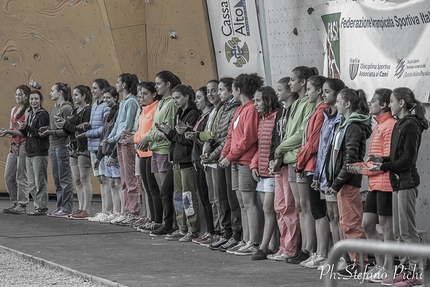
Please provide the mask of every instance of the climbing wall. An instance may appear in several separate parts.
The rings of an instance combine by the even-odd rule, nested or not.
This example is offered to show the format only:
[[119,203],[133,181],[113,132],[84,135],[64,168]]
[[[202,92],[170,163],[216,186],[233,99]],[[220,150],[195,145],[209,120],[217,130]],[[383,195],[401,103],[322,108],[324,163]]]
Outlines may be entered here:
[[[10,111],[15,104],[15,88],[22,84],[27,84],[33,79],[42,86],[41,91],[44,96],[44,107],[49,111],[53,103],[49,98],[49,91],[55,82],[65,82],[73,87],[79,84],[90,85],[95,78],[106,78],[113,86],[119,74],[125,72],[136,73],[142,81],[154,81],[156,72],[167,69],[179,75],[183,82],[197,89],[211,79],[216,77],[211,41],[208,27],[205,2],[201,0],[173,1],[133,0],[4,0],[0,5],[0,77],[1,81],[0,96],[2,103],[0,110],[0,127],[8,127]],[[1,138],[0,143],[0,171],[4,169],[10,138]],[[0,184],[0,192],[6,191],[3,180]],[[49,190],[53,193],[52,179],[49,174],[50,185]],[[93,185],[97,192],[98,184],[95,180]]]

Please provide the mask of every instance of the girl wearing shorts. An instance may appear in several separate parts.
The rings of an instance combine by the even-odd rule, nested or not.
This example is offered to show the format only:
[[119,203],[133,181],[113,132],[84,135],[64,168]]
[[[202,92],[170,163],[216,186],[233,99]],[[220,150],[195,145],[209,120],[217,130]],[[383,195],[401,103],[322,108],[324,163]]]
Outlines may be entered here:
[[[219,161],[220,167],[225,168],[232,166],[232,189],[235,190],[240,204],[243,233],[243,240],[248,243],[238,249],[234,254],[241,255],[251,255],[257,250],[260,237],[260,211],[257,205],[256,190],[256,182],[253,177],[249,166],[254,155],[257,151],[258,131],[258,124],[259,120],[258,113],[254,106],[253,97],[255,93],[263,84],[263,80],[259,75],[255,74],[240,74],[233,82],[233,96],[236,101],[240,101],[241,105],[236,111],[229,129],[229,133]],[[233,236],[229,240],[236,240]]]
[[254,104],[260,118],[258,129],[258,149],[251,161],[250,167],[253,177],[257,182],[256,190],[259,192],[264,212],[264,225],[262,241],[259,248],[252,255],[251,260],[265,260],[269,252],[269,244],[274,232],[276,221],[276,214],[274,208],[274,200],[275,182],[274,175],[269,173],[269,158],[271,141],[271,137],[279,104],[275,90],[268,85],[257,90],[254,97]]
[[75,181],[79,205],[78,210],[70,215],[69,219],[88,219],[90,216],[90,208],[93,191],[91,181],[91,161],[88,149],[88,140],[84,137],[76,137],[76,133],[81,134],[85,132],[85,130],[81,124],[86,123],[90,120],[91,112],[91,107],[92,97],[90,88],[82,85],[78,85],[73,90],[72,98],[76,106],[71,112],[71,115],[66,119],[59,117],[56,123],[55,123],[58,128],[62,128],[69,136],[70,140],[69,146],[70,150],[70,163],[73,177]]

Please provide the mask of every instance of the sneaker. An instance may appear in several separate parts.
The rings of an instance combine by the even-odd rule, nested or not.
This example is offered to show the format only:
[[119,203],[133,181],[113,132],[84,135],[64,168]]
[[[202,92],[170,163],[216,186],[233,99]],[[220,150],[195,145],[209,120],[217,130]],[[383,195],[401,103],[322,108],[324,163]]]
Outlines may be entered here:
[[200,244],[201,241],[206,239],[207,237],[212,236],[212,234],[208,232],[205,232],[204,234],[197,238],[194,238],[192,241],[193,243]]
[[215,234],[217,235],[213,235],[209,237],[208,237],[200,242],[200,245],[205,247],[209,247],[209,245],[213,243],[218,241],[221,237],[222,236]]
[[72,215],[71,219],[78,220],[82,220],[90,218],[90,213],[88,211],[82,210],[80,213]]
[[259,249],[253,254],[252,255],[251,260],[262,260],[267,259],[267,255],[268,255],[266,252],[261,249]]
[[162,225],[161,227],[157,229],[150,232],[150,236],[165,236],[174,232],[176,230],[172,229],[165,229],[164,225],[163,227]]
[[315,254],[315,256],[305,264],[304,263],[304,267],[314,269],[318,268],[321,264],[327,260],[327,258],[326,258],[320,254]]
[[60,210],[57,209],[51,212],[47,213],[47,216],[51,216],[55,213],[59,212]]
[[114,219],[115,219],[118,214],[110,213],[105,214],[107,215],[107,216],[100,219],[99,222],[102,223],[109,223]]
[[247,242],[245,246],[242,247],[237,251],[233,254],[240,256],[245,256],[254,254],[259,248],[258,246],[254,244],[250,241],[248,242]]
[[25,214],[26,212],[26,207],[25,205],[17,204],[19,205],[15,205],[17,206],[11,210],[10,213],[15,214]]
[[314,253],[311,253],[310,257],[307,259],[299,263],[300,266],[305,267],[305,263],[306,264],[314,259],[314,257],[318,254]]
[[88,218],[88,221],[95,222],[99,222],[101,218],[101,216],[102,218],[105,214],[101,212],[97,213],[96,214],[96,215],[92,217]]
[[289,258],[291,257],[287,256],[289,255],[276,253],[274,254],[269,254],[267,255],[267,259],[277,261],[285,261]]
[[228,239],[224,237],[221,237],[218,241],[214,242],[209,245],[209,249],[214,250],[219,250],[220,247],[224,244],[228,242]]
[[239,241],[237,245],[226,250],[227,253],[231,254],[235,254],[235,252],[239,250],[241,248],[246,245],[246,242],[242,241]]
[[156,230],[163,226],[162,225],[162,224],[157,223],[153,222],[148,222],[143,226],[139,226],[137,229],[137,231],[143,232],[147,232],[148,233]]
[[341,277],[351,278],[361,272],[360,266],[356,263],[355,262],[350,264],[344,269],[339,270],[338,269],[337,274]]
[[78,214],[82,212],[83,211],[79,209],[74,212],[68,215],[68,218],[71,219],[72,219],[72,216]]
[[58,211],[54,213],[51,213],[51,217],[63,218],[68,217],[68,214],[63,212],[64,211]]
[[167,235],[166,234],[165,240],[170,241],[178,241],[183,237],[186,235],[186,234],[178,230],[174,231],[174,232]]
[[132,224],[136,222],[136,221],[140,219],[139,215],[130,214],[129,213],[125,219],[116,223],[117,225],[126,226],[132,226]]
[[114,219],[109,222],[112,224],[117,224],[117,223],[122,221],[126,219],[128,217],[124,214],[119,214],[119,215],[114,218]]
[[193,239],[198,238],[198,234],[195,232],[187,232],[183,237],[179,239],[179,242],[192,242]]
[[12,211],[17,205],[17,203],[14,203],[8,207],[4,209],[3,210],[4,213],[11,213],[11,209]]
[[38,216],[47,215],[47,212],[43,210],[39,209],[35,209],[35,211],[33,211],[27,212],[27,215],[32,216]]
[[223,252],[227,252],[226,251],[233,248],[239,244],[238,240],[237,242],[232,236],[228,241],[228,242],[219,247],[219,251]]
[[151,220],[145,217],[141,217],[136,221],[132,224],[133,229],[134,228],[138,228],[139,226],[143,226],[147,223],[151,223]]
[[398,287],[410,287],[414,286],[419,287],[424,286],[422,280],[417,278],[416,277],[416,276],[412,276],[414,277],[405,280],[401,282],[395,283],[395,286]]
[[[405,274],[401,273],[393,277],[394,276],[389,276],[383,280],[382,280],[381,284],[385,286],[396,286],[396,284],[403,282],[406,278]],[[414,286],[413,284],[412,286]]]
[[338,262],[336,266],[336,270],[341,270],[346,269],[347,265],[348,267],[348,262],[344,259],[346,258],[341,257]]
[[309,258],[310,256],[310,255],[309,251],[305,250],[301,250],[293,257],[291,257],[286,260],[287,263],[296,264],[298,264],[303,261]]

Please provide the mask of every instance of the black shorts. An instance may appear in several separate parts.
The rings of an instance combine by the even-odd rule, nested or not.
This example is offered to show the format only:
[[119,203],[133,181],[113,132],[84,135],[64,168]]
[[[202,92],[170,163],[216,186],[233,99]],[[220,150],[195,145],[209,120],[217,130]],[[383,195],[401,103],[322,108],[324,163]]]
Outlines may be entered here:
[[311,213],[314,219],[317,220],[326,216],[327,216],[327,212],[326,201],[325,199],[321,199],[321,192],[314,189],[310,187],[313,181],[313,175],[309,175],[311,176],[307,176],[308,188],[310,205]]
[[387,216],[392,216],[392,192],[384,192],[375,190],[371,192],[366,193],[368,194],[367,195],[364,207],[364,212],[378,214],[376,215]]

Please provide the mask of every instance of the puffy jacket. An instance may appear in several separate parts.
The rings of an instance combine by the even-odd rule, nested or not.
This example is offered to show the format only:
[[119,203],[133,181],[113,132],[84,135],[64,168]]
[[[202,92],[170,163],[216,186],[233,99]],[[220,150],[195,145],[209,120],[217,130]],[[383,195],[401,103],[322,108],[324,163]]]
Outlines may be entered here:
[[330,165],[333,169],[332,177],[328,179],[332,182],[331,187],[338,192],[343,185],[349,185],[361,188],[362,174],[350,174],[346,169],[346,164],[362,162],[366,151],[366,141],[369,137],[371,133],[370,116],[359,114],[354,112],[347,120],[343,119],[335,136],[330,158]]
[[309,103],[309,97],[306,96],[302,98],[295,101],[291,107],[290,115],[288,119],[286,129],[286,133],[283,140],[277,148],[275,152],[279,154],[283,155],[283,162],[288,165],[295,166],[297,159],[297,155],[300,150],[304,128],[305,123],[305,119],[309,116],[316,104]]
[[320,137],[320,133],[324,119],[324,111],[330,106],[322,101],[316,108],[314,112],[311,116],[306,124],[306,128],[303,136],[302,147],[300,151],[297,156],[297,161],[296,168],[300,171],[310,172],[314,173],[317,159],[317,154],[319,143]]
[[[375,127],[369,140],[368,155],[374,154],[380,156],[390,156],[390,148],[393,128],[397,120],[392,116],[391,112],[386,112],[381,115],[374,118],[378,124]],[[368,175],[369,192],[374,190],[390,192],[393,190],[390,182],[389,173],[381,171],[375,172],[368,171],[367,169],[363,169],[362,175]]]
[[[170,132],[166,135],[167,139],[171,141],[170,149],[169,151],[170,161],[181,164],[188,163],[192,163],[192,155],[193,141],[186,139],[185,134],[178,134],[175,128],[173,127]],[[177,124],[179,120],[191,126],[194,126],[198,119],[200,115],[200,111],[196,107],[195,103],[191,103],[185,110],[179,109],[176,116],[175,125]],[[188,128],[187,131],[192,131],[192,128]]]
[[272,137],[272,133],[277,113],[277,109],[276,109],[266,117],[260,119],[258,127],[258,149],[251,161],[250,168],[251,170],[257,168],[260,176],[263,177],[274,177],[274,175],[269,174],[268,170],[269,166],[269,160],[271,141]]
[[254,106],[254,101],[251,100],[246,103],[237,109],[230,125],[227,139],[223,149],[221,155],[229,160],[230,163],[236,163],[250,166],[252,158],[257,150],[258,132],[258,124],[259,120],[258,113]]
[[394,191],[402,190],[417,187],[420,183],[420,178],[416,166],[417,159],[422,137],[422,132],[428,128],[428,123],[421,122],[415,115],[407,115],[396,123],[393,129],[390,152],[390,157],[383,157],[383,163],[380,170],[386,171],[390,171],[390,181]]
[[[142,111],[139,118],[139,122],[137,131],[134,135],[134,143],[136,144],[148,134],[153,124],[155,114],[158,101],[154,101],[151,105],[145,106],[142,107]],[[148,150],[149,151],[142,151],[138,149],[137,148],[137,152],[140,158],[146,157],[150,157],[152,155],[152,151]]]
[[[104,119],[103,127],[102,129],[101,138],[99,139],[103,140],[107,138],[111,132],[113,128],[117,118],[118,114],[118,109],[113,108],[110,112],[111,113],[114,112],[114,115],[109,119],[110,114]],[[117,158],[117,147],[116,143],[109,143],[103,146],[99,146],[97,154],[97,158],[100,162],[104,156],[109,156],[113,158]]]
[[93,103],[91,111],[91,115],[89,123],[90,127],[85,133],[86,137],[88,140],[88,150],[91,152],[97,152],[100,142],[100,137],[102,132],[103,124],[105,117],[109,114],[110,108],[106,106],[106,104],[102,101],[97,101]]
[[31,111],[26,121],[27,124],[25,128],[19,131],[27,138],[26,143],[25,141],[26,157],[43,156],[48,156],[49,144],[49,137],[39,137],[39,128],[44,127],[49,125],[49,113],[44,109],[42,108],[35,112]]
[[209,154],[209,158],[213,161],[217,161],[220,157],[223,148],[227,139],[228,135],[229,128],[233,117],[237,109],[240,105],[240,103],[234,101],[234,99],[229,100],[231,101],[226,102],[218,113],[218,117],[216,122],[216,126],[214,129],[211,143],[208,148],[209,149],[202,151],[206,154]]

